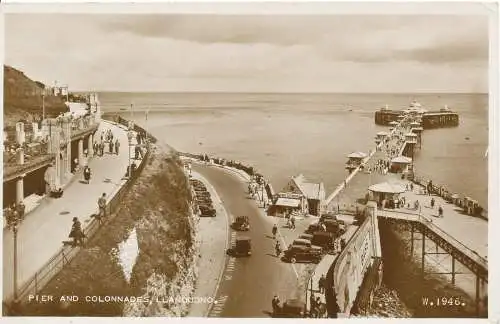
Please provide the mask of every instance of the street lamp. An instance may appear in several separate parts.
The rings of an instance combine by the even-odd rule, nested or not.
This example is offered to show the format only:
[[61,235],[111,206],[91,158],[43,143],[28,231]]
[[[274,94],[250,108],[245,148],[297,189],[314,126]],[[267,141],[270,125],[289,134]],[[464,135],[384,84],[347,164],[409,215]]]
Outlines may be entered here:
[[131,130],[130,129],[127,133],[128,143],[129,148],[128,153],[128,177],[131,178],[131,150],[133,134]]
[[17,211],[16,209],[12,210],[9,210],[6,214],[7,227],[13,231],[14,247],[14,275],[13,279],[14,283],[14,302],[16,302],[18,297],[17,295],[18,291],[17,286],[18,288],[17,267],[17,239],[18,229],[20,225],[23,220],[22,212]]

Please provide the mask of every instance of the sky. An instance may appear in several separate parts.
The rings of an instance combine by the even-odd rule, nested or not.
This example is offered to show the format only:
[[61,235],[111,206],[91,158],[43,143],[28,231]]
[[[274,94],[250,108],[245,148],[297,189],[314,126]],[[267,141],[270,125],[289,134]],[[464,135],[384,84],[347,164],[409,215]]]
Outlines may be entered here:
[[5,63],[21,70],[31,78],[51,85],[56,80],[61,84],[69,84],[70,90],[121,91],[158,91],[285,92],[379,92],[384,93],[407,92],[488,92],[488,18],[483,15],[234,15],[208,14],[85,14],[7,13],[5,17]]

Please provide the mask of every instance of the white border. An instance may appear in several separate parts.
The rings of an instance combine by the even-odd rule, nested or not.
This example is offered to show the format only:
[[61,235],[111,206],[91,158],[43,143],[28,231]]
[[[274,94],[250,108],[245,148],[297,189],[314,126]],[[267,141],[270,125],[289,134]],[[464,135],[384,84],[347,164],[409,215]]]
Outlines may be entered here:
[[[498,89],[499,81],[498,73],[499,69],[498,58],[499,49],[498,30],[498,3],[463,2],[449,1],[437,3],[428,1],[422,2],[377,2],[373,1],[361,2],[310,2],[304,1],[292,3],[283,1],[272,2],[249,2],[231,1],[224,3],[218,3],[198,0],[189,2],[183,1],[171,2],[167,4],[157,0],[153,0],[148,3],[124,3],[120,0],[89,3],[69,3],[72,1],[59,1],[48,4],[36,0],[29,1],[17,0],[1,4],[1,13],[0,21],[2,32],[4,28],[4,20],[3,13],[20,13],[24,12],[41,13],[134,13],[184,13],[229,14],[383,14],[442,14],[465,15],[476,14],[488,16],[490,20],[490,58],[489,81],[489,164],[488,212],[491,216],[489,220],[489,247],[494,248],[489,250],[490,279],[488,284],[489,292],[489,320],[454,319],[408,320],[412,322],[483,322],[499,323],[500,319],[500,300],[499,295],[500,287],[498,277],[500,269],[498,269],[499,255],[491,252],[496,250],[498,243],[495,239],[500,220],[499,205],[500,192],[499,153],[500,148],[499,133]],[[75,317],[61,318],[34,318],[26,317],[12,318],[0,318],[1,323],[36,323],[40,322],[53,323],[86,323],[90,321],[108,323],[137,323],[141,322],[156,323],[181,321],[191,323],[202,321],[214,321],[213,319],[142,318],[79,318]],[[344,320],[336,319],[338,323],[351,322],[368,323],[381,322],[381,320],[362,319],[356,320]],[[270,323],[283,320],[269,319],[259,320]],[[3,85],[0,91],[0,99],[3,108]],[[0,37],[0,48],[4,49],[4,37]],[[215,321],[230,321],[232,319],[215,319]],[[0,54],[3,63],[4,55],[3,49]],[[242,322],[251,319],[237,319]],[[403,322],[403,320],[391,320],[395,322]],[[0,118],[3,124],[3,113]],[[3,80],[3,68],[1,74]]]

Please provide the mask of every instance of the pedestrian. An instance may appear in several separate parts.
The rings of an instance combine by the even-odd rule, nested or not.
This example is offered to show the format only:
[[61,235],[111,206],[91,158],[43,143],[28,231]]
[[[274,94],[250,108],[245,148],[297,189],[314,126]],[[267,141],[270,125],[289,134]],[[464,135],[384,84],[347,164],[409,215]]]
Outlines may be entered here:
[[88,149],[84,149],[84,156],[87,157],[88,157]]
[[310,306],[310,310],[309,314],[311,318],[317,317],[316,316],[316,298],[314,293],[311,293],[310,300],[309,298]]
[[83,246],[84,242],[83,240],[85,236],[81,227],[81,224],[77,217],[73,217],[73,222],[71,230],[69,236],[71,238],[73,238],[73,246],[77,246],[80,243],[81,246]]
[[273,239],[277,238],[276,237],[276,234],[278,229],[276,224],[274,224],[272,230]]
[[99,145],[99,150],[101,158],[104,154],[104,144],[102,141]]
[[91,169],[87,166],[85,166],[83,171],[84,179],[88,185],[90,183],[91,171]]
[[118,139],[116,139],[115,146],[115,152],[118,156],[119,153],[120,143]]
[[341,250],[345,250],[344,249],[346,246],[346,242],[345,238],[342,237],[340,241]]
[[293,229],[297,228],[295,226],[295,217],[293,214],[290,218],[291,226],[292,230]]
[[434,208],[435,202],[434,198],[431,198],[430,203],[431,208]]
[[324,274],[322,274],[318,281],[318,285],[320,292],[321,293],[325,293],[326,278],[325,278]]
[[315,311],[316,317],[319,317],[320,313],[320,309],[322,302],[321,304],[321,299],[318,295],[316,298],[315,305],[316,310]]
[[279,241],[277,239],[275,247],[276,255],[278,257],[280,256],[282,251],[281,248]]
[[413,193],[414,186],[413,183],[410,183],[410,189]]
[[438,212],[439,217],[443,217],[443,208],[440,206],[439,205]]
[[99,221],[106,216],[106,206],[107,202],[106,197],[106,193],[102,193],[102,196],[98,199],[99,215]]
[[23,202],[24,201],[20,201],[19,203],[15,205],[15,207],[17,214],[20,219],[23,219],[25,215],[25,206]]
[[114,148],[114,144],[112,140],[110,140],[109,145],[109,153],[112,154],[113,154]]
[[272,300],[273,317],[279,314],[280,306],[280,300],[278,296],[276,295],[275,295]]

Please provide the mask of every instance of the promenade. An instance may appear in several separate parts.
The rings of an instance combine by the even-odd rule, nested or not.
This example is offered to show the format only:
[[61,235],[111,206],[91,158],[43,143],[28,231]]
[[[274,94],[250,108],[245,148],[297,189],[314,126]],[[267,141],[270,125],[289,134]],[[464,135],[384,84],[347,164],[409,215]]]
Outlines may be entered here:
[[[100,138],[100,134],[104,130],[110,129],[121,144],[119,154],[109,154],[107,145],[103,157],[93,157],[88,164],[92,171],[92,176],[90,184],[81,183],[82,175],[78,173],[65,190],[61,199],[45,198],[36,209],[27,214],[18,231],[18,289],[45,264],[63,245],[62,241],[69,240],[68,236],[72,225],[72,217],[78,217],[84,229],[91,220],[91,215],[97,212],[97,200],[103,193],[107,193],[107,201],[111,199],[114,194],[124,183],[123,179],[129,162],[128,138],[125,129],[103,120],[96,134],[96,138]],[[13,236],[12,231],[4,230],[3,243],[3,300],[13,294],[13,273],[14,269],[13,254]],[[131,144],[136,144],[135,137]]]

